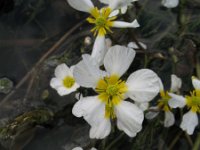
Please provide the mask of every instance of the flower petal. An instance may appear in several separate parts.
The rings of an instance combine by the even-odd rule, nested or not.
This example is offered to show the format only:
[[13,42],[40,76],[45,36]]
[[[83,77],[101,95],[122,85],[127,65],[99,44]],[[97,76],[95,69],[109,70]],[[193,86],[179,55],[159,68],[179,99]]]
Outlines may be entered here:
[[97,96],[83,97],[81,96],[79,101],[75,103],[75,104],[72,109],[72,114],[76,116],[77,117],[83,117],[85,113],[86,115],[87,113],[87,109],[91,107],[91,106],[96,107],[100,104],[97,100],[96,102]]
[[90,130],[90,138],[102,139],[109,135],[109,134],[111,131],[111,123],[109,119],[107,118],[105,118],[97,125],[92,126]]
[[128,7],[127,6],[123,6],[121,9],[121,13],[124,14],[127,12]]
[[76,91],[77,88],[79,88],[79,85],[75,83],[71,88],[67,88],[63,86],[59,87],[56,89],[59,95],[62,96],[67,95],[75,91]]
[[90,13],[91,9],[95,7],[94,6],[91,0],[67,0],[70,6],[77,10]]
[[80,147],[76,147],[71,150],[84,150]]
[[140,109],[135,105],[131,103],[126,101],[122,101],[120,104],[116,105],[115,110],[116,115],[117,119],[117,128],[118,126],[119,130],[123,130],[128,136],[132,137],[136,136],[136,135],[142,128],[142,124],[144,117],[143,111]]
[[50,82],[50,86],[55,89],[56,89],[61,86],[63,86],[63,84],[61,80],[56,78],[52,78]]
[[167,7],[168,8],[173,8],[178,6],[179,2],[179,0],[162,0],[162,2],[161,2],[163,6]]
[[113,23],[113,27],[122,28],[136,28],[140,26],[136,19],[132,22],[130,24],[129,22],[119,21],[114,21]]
[[196,126],[198,125],[198,117],[196,113],[191,111],[187,112],[187,113],[183,115],[183,119],[180,126],[182,129],[182,130],[186,131],[189,135],[192,135]]
[[113,17],[118,15],[120,12],[118,9],[113,11],[112,11],[109,16],[109,17]]
[[197,90],[197,89],[200,90],[200,80],[193,76],[192,79],[192,83],[194,88]]
[[175,121],[175,119],[173,113],[170,111],[166,111],[165,114],[164,127],[169,127],[173,125]]
[[160,91],[164,91],[164,87],[161,79],[159,77],[159,83]]
[[141,103],[142,102],[148,102],[151,100],[158,94],[160,86],[159,82],[159,78],[158,77],[152,70],[146,69],[141,69],[137,71],[136,71],[130,75],[126,83],[128,87],[128,90],[127,95],[132,99],[136,101]]
[[84,117],[85,120],[92,126],[98,125],[102,122],[101,121],[105,119],[105,104],[101,102],[98,98],[98,96],[91,96],[87,97],[82,97],[74,106],[72,110],[73,115],[75,115],[77,117]]
[[172,74],[171,77],[171,86],[170,91],[172,92],[176,92],[180,89],[182,84],[182,80],[178,77],[176,75]]
[[97,83],[99,79],[103,77],[103,73],[99,68],[98,63],[89,55],[85,54],[84,56],[83,54],[83,60],[78,63],[75,67],[73,72],[76,82],[80,85],[84,87],[92,88],[96,87],[96,83]]
[[171,96],[171,98],[168,102],[169,106],[172,108],[178,108],[176,107],[183,108],[186,104],[186,99],[182,96],[171,93],[169,93],[169,96]]
[[85,120],[91,125],[90,134],[90,138],[95,138],[100,139],[104,138],[110,133],[111,129],[111,124],[109,119],[105,118],[105,104],[101,102],[98,98],[98,96],[92,96],[88,97],[85,97],[80,99],[74,106],[72,110],[72,113],[77,117],[84,117]]
[[55,74],[56,78],[61,79],[59,80],[63,80],[66,76],[73,76],[69,68],[66,64],[63,63],[63,64],[58,65],[55,70]]
[[91,57],[95,59],[99,65],[100,67],[103,63],[103,60],[106,53],[108,49],[106,48],[105,37],[106,36],[97,36],[95,40],[92,52]]
[[135,52],[136,53],[133,49],[122,46],[117,45],[112,47],[111,47],[108,51],[104,59],[104,65],[107,72],[111,74],[115,74],[119,76],[123,75],[128,69],[132,62],[135,56]]
[[[108,1],[109,3],[109,7],[114,10],[115,9],[119,9],[125,6],[130,5],[131,2],[138,1],[136,0],[110,0]],[[104,1],[106,0],[102,0]]]

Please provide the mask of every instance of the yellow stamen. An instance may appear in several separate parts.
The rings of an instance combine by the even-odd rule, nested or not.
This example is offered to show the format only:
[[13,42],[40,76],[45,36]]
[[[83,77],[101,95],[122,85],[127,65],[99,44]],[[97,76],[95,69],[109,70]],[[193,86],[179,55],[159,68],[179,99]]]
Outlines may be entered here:
[[200,90],[193,90],[195,91],[191,92],[191,96],[186,96],[186,105],[190,108],[192,108],[190,109],[194,112],[199,112],[200,114]]
[[157,106],[161,109],[165,111],[170,111],[170,106],[169,108],[168,102],[171,97],[169,95],[167,91],[166,92],[164,91],[160,91],[160,94],[161,98],[158,102],[158,105]]
[[92,32],[94,32],[95,37],[98,33],[98,36],[104,36],[108,32],[112,32],[110,28],[111,27],[113,26],[113,20],[117,19],[116,18],[116,16],[112,17],[109,17],[109,16],[111,13],[112,12],[110,8],[109,7],[105,8],[103,8],[100,10],[99,11],[97,7],[93,8],[90,12],[90,13],[92,17],[88,17],[87,20],[90,23],[95,25],[94,29],[93,27],[91,31]]
[[63,84],[66,88],[70,88],[74,85],[75,81],[75,79],[74,78],[70,76],[66,76],[63,80]]
[[105,116],[106,118],[110,118],[114,119],[115,117],[114,106],[119,104],[124,98],[124,95],[127,91],[127,87],[124,81],[120,80],[120,78],[116,75],[111,75],[113,76],[105,77],[104,78],[99,80],[95,89],[98,94],[99,92],[99,99],[103,102],[105,103]]

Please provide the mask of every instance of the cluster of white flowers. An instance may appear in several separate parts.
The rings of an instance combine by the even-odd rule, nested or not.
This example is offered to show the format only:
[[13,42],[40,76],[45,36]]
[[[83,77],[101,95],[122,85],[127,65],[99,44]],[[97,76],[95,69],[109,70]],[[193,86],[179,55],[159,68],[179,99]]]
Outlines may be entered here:
[[[194,129],[198,124],[198,117],[197,115],[200,111],[200,81],[193,77],[192,82],[195,89],[191,94],[191,96],[179,96],[182,80],[175,75],[171,75],[171,87],[169,91],[165,90],[162,82],[155,72],[149,69],[140,69],[130,74],[126,80],[123,76],[130,66],[135,58],[136,53],[135,49],[139,48],[135,42],[130,42],[127,47],[119,45],[111,46],[111,41],[105,39],[105,36],[108,32],[112,34],[111,27],[130,28],[140,27],[136,19],[131,23],[115,20],[120,12],[124,14],[129,6],[136,0],[101,0],[99,1],[107,5],[100,9],[94,6],[91,0],[67,0],[70,6],[76,9],[90,14],[91,16],[87,18],[88,23],[95,24],[91,31],[96,37],[91,55],[87,54],[83,54],[80,62],[70,68],[65,64],[58,65],[55,70],[55,77],[51,79],[50,84],[52,88],[56,89],[59,95],[63,96],[75,91],[80,87],[91,88],[98,94],[94,96],[79,97],[72,110],[72,113],[77,117],[83,117],[84,119],[91,127],[89,132],[90,138],[102,139],[106,137],[110,134],[112,128],[112,124],[116,122],[116,126],[130,137],[135,137],[137,133],[141,131],[144,118],[144,110],[147,110],[149,106],[149,102],[155,98],[160,91],[160,98],[156,106],[149,108],[149,112],[145,114],[147,119],[151,119],[157,116],[160,110],[164,111],[165,115],[164,124],[165,127],[171,127],[175,122],[175,118],[171,109],[179,107],[182,108],[186,106],[191,110],[184,115],[180,127],[189,134],[193,134]],[[172,8],[178,5],[178,0],[174,1],[163,0],[162,3],[164,6]],[[138,43],[145,49],[147,49],[146,45],[140,42]],[[77,147],[77,150],[83,148]]]

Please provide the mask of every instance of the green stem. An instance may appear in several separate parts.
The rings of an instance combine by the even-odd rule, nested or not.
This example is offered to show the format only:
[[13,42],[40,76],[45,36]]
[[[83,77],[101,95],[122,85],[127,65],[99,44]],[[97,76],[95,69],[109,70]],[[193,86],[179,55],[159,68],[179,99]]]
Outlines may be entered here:
[[198,138],[197,136],[195,143],[194,144],[193,150],[199,150],[200,148],[200,131],[198,134]]
[[184,132],[180,131],[176,137],[175,137],[171,143],[168,148],[170,149],[168,150],[171,150],[177,142],[182,134]]
[[124,135],[124,133],[121,133],[118,137],[111,142],[105,149],[105,150],[109,150],[121,139]]

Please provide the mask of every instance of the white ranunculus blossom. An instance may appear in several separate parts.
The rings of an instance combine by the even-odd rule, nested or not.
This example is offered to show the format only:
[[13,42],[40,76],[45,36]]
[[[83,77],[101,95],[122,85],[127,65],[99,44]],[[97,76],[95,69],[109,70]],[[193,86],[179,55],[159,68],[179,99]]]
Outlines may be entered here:
[[178,95],[170,93],[169,94],[172,98],[172,99],[169,104],[172,108],[178,108],[176,107],[182,108],[186,105],[190,110],[186,113],[183,116],[183,118],[180,127],[190,135],[192,135],[196,126],[198,125],[198,118],[197,114],[200,113],[200,80],[195,77],[192,77],[192,82],[194,89],[191,93],[191,95],[189,96],[185,96],[185,97]]
[[109,135],[111,128],[111,120],[117,118],[117,127],[131,137],[134,137],[142,128],[142,124],[144,117],[143,110],[136,105],[132,103],[124,100],[127,98],[130,98],[136,102],[141,103],[146,103],[153,99],[157,95],[159,91],[159,79],[157,75],[152,71],[148,69],[141,69],[132,73],[128,78],[127,81],[122,80],[121,77],[128,69],[132,62],[135,56],[135,52],[133,49],[122,46],[117,45],[110,48],[106,54],[104,60],[104,65],[105,71],[100,70],[95,60],[88,55],[83,55],[83,60],[76,65],[74,69],[74,76],[79,84],[84,87],[93,88],[98,94],[97,96],[93,96],[83,97],[74,105],[72,112],[75,116],[79,117],[83,117],[91,126],[90,133],[90,138],[102,139]]
[[75,91],[76,91],[76,89],[80,87],[76,82],[73,76],[73,70],[74,66],[70,67],[70,68],[65,64],[63,64],[65,63],[58,65],[55,70],[55,77],[51,79],[50,84],[50,86],[56,90],[57,90],[58,94],[61,96],[63,96],[71,93]]
[[179,2],[179,0],[162,0],[162,2],[161,2],[163,6],[167,7],[168,8],[173,8],[178,6]]
[[87,18],[87,21],[92,24],[94,25],[94,26],[91,31],[97,36],[95,40],[91,56],[95,59],[96,59],[99,64],[101,64],[101,58],[103,58],[104,57],[106,53],[106,49],[105,36],[108,32],[112,33],[111,29],[112,27],[123,28],[135,28],[139,27],[137,20],[132,20],[134,21],[130,23],[122,21],[116,21],[114,20],[118,17],[115,15],[117,15],[114,11],[120,7],[126,5],[124,4],[129,3],[130,0],[121,0],[109,1],[109,3],[107,7],[104,7],[100,9],[94,6],[91,0],[67,0],[67,1],[71,7],[80,11],[82,11],[90,14],[91,16]]
[[[171,96],[170,95],[168,91],[164,91],[164,87],[161,80],[159,80],[160,86],[160,97],[161,97],[159,101],[158,100],[158,105],[152,109],[159,109],[163,110],[165,114],[164,117],[165,115],[164,123],[164,127],[169,127],[173,125],[175,121],[175,119],[173,113],[172,114],[171,109],[169,104],[172,100],[173,101]],[[171,77],[171,83],[170,92],[177,92],[181,87],[182,83],[181,79],[176,76],[177,75],[172,74]],[[155,112],[151,111],[153,112],[149,112],[144,116],[148,119],[152,119],[158,115],[158,113],[156,110]]]

